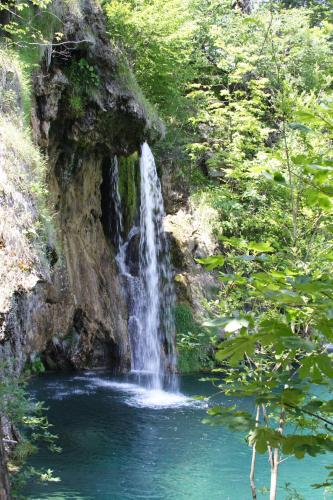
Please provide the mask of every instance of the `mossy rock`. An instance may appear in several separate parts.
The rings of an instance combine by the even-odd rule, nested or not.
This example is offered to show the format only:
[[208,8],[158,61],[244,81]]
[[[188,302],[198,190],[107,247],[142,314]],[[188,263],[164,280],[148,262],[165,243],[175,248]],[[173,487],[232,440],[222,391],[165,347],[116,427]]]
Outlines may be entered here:
[[140,182],[139,159],[138,154],[135,153],[128,157],[119,157],[119,190],[122,203],[123,213],[124,234],[127,235],[129,231],[134,224],[138,214],[140,194]]

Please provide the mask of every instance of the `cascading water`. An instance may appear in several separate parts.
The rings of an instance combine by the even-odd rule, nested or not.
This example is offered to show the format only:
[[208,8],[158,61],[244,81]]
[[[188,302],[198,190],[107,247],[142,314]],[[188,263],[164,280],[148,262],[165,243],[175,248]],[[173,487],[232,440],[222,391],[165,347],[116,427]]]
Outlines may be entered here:
[[[132,371],[140,375],[140,384],[143,380],[151,389],[162,389],[166,384],[170,390],[176,391],[176,380],[173,375],[175,367],[174,333],[175,331],[173,317],[174,293],[168,242],[163,228],[164,208],[160,182],[157,173],[153,155],[147,143],[144,143],[141,150],[140,167],[141,180],[140,185],[141,200],[140,205],[140,220],[139,227],[134,227],[130,230],[126,243],[123,239],[123,228],[120,197],[118,186],[118,163],[115,159],[111,180],[112,184],[112,194],[115,206],[115,212],[117,219],[116,228],[119,235],[117,239],[118,247],[117,260],[120,272],[124,279],[128,302],[129,319],[128,325],[131,347]],[[138,276],[133,274],[128,263],[128,248],[131,240],[140,233],[139,254],[139,267]]]
[[169,358],[173,353],[173,341],[174,327],[172,317],[172,307],[174,299],[168,243],[163,229],[164,207],[160,184],[153,155],[147,143],[142,146],[140,164],[141,184],[140,227],[140,277],[143,285],[144,293],[139,300],[141,301],[141,334],[137,341],[137,345],[135,350],[134,369],[145,370],[153,374],[153,386],[160,386],[170,360],[166,359],[163,347],[164,341],[167,345]]

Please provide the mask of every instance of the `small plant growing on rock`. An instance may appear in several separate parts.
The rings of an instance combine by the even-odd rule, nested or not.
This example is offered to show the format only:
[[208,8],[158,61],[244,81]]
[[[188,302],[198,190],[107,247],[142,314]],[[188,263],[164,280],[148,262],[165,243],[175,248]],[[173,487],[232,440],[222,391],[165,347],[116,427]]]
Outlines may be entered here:
[[96,71],[95,67],[88,62],[85,58],[80,58],[82,59],[72,61],[68,70],[68,77],[71,84],[71,89],[69,97],[69,104],[76,117],[80,117],[83,116],[85,107],[91,94],[96,91],[100,84],[100,78]]

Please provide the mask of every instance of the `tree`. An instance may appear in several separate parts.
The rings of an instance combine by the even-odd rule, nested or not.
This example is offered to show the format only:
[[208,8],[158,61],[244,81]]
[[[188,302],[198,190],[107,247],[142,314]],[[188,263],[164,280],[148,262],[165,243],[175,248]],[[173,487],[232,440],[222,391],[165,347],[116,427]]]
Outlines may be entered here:
[[[219,325],[224,328],[226,338],[220,345],[216,357],[221,362],[227,362],[227,366],[216,370],[222,372],[225,378],[217,386],[228,394],[251,397],[256,410],[256,417],[235,407],[217,407],[209,410],[208,423],[221,423],[238,430],[248,431],[248,441],[253,450],[251,473],[251,490],[255,499],[254,474],[255,453],[268,451],[271,470],[270,499],[276,500],[278,472],[282,454],[302,458],[307,454],[313,456],[333,450],[333,400],[328,397],[333,388],[332,383],[333,373],[332,358],[325,346],[332,341],[331,294],[333,283],[330,277],[332,240],[326,240],[325,245],[313,260],[309,258],[310,252],[303,256],[293,252],[296,242],[291,239],[292,248],[282,248],[276,243],[257,243],[225,239],[232,247],[248,251],[242,255],[248,263],[246,280],[224,273],[220,275],[242,289],[241,295],[244,301],[253,305],[248,313],[240,312],[238,317],[214,319],[211,324],[215,327]],[[304,188],[299,202],[303,208],[316,209],[326,224],[331,218],[333,204],[330,197],[333,192],[332,162],[330,158],[304,155],[300,158],[291,156],[298,169],[298,175],[304,175],[303,182],[311,186]],[[318,133],[330,139],[333,134],[333,108],[330,100],[299,111],[295,116],[302,121],[292,122],[292,126],[314,136]],[[287,424],[303,431],[284,432]],[[219,267],[229,260],[223,259],[223,263],[216,261],[215,266]],[[319,386],[326,389],[318,393]],[[315,227],[312,237],[317,235]]]

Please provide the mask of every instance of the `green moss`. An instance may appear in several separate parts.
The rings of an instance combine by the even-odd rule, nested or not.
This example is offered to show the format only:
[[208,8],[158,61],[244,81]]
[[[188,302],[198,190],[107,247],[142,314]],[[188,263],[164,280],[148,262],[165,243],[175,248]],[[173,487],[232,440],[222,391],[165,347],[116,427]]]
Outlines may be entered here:
[[137,214],[139,194],[139,184],[140,176],[139,178],[138,154],[136,153],[128,157],[121,157],[119,160],[119,190],[123,206],[123,218],[125,234],[127,234],[130,229],[133,225]]
[[71,109],[76,117],[82,117],[84,114],[84,106],[85,104],[83,98],[79,95],[71,94],[69,98],[69,102]]
[[199,359],[198,360],[198,356],[197,352],[191,351],[193,352],[187,351],[180,351],[178,356],[177,363],[177,367],[179,372],[184,374],[189,373],[194,373],[199,372],[202,370],[202,366]]
[[25,374],[29,375],[30,374],[40,374],[45,372],[45,367],[41,359],[40,355],[35,353],[31,357],[30,362],[27,362],[26,366],[25,367]]
[[18,59],[19,59],[22,72],[22,108],[25,124],[28,126],[30,122],[32,103],[32,75],[35,69],[38,68],[41,57],[42,57],[39,50],[35,48],[31,48],[27,49],[23,49],[18,52]]
[[79,118],[79,117],[83,116],[85,108],[92,93],[96,92],[100,85],[100,78],[93,64],[90,63],[83,57],[78,60],[73,59],[70,64],[66,69],[66,75],[70,81],[69,91],[67,94],[68,103],[75,117]]
[[192,309],[186,304],[178,304],[175,309],[176,338],[178,353],[178,370],[182,373],[196,372],[214,367],[214,362],[211,355],[213,343],[213,339],[203,327],[197,322],[193,316]]

